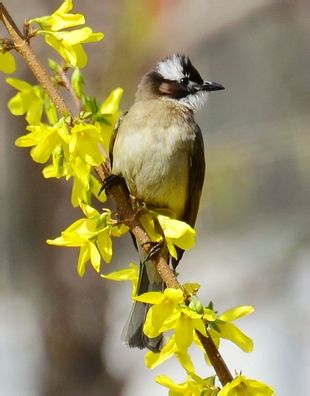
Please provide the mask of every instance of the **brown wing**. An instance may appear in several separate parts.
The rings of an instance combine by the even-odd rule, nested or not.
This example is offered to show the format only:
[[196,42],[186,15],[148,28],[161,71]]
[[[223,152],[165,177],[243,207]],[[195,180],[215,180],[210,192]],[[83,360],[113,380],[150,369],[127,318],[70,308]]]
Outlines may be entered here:
[[188,195],[185,212],[183,220],[194,228],[198,211],[201,194],[205,176],[205,165],[204,146],[202,134],[200,129],[198,125],[195,134],[196,135],[194,144],[193,149],[189,157],[189,178]]
[[[183,220],[184,221],[193,227],[195,224],[199,206],[202,189],[205,176],[205,166],[204,147],[202,134],[200,129],[198,125],[195,132],[196,137],[195,138],[193,149],[189,156],[189,180],[187,200]],[[174,268],[179,264],[177,263],[181,260],[184,250],[177,248],[178,260],[172,259],[172,264]]]

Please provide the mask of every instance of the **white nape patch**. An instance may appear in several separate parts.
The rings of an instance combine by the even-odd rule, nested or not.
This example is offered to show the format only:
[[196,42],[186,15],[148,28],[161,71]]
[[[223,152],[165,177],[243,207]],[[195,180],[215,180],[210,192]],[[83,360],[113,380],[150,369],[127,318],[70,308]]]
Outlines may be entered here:
[[181,60],[179,55],[173,54],[172,56],[158,63],[157,68],[156,66],[157,71],[161,74],[163,78],[174,81],[177,81],[185,77],[183,68],[181,64]]
[[182,98],[178,100],[178,102],[189,108],[194,112],[200,110],[202,107],[206,102],[208,97],[208,92],[204,91],[199,91],[195,93],[187,95],[187,96]]

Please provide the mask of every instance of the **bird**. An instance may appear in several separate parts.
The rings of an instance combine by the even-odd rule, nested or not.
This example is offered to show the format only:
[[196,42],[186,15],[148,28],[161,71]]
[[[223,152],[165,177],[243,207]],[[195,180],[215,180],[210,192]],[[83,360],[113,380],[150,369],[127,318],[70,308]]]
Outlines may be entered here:
[[[205,175],[205,164],[204,145],[201,130],[194,118],[194,114],[205,104],[209,92],[225,89],[221,84],[203,80],[187,55],[176,53],[161,60],[148,72],[143,76],[138,86],[133,104],[120,120],[110,143],[110,158],[113,175],[120,176],[125,182],[130,194],[149,208],[167,209],[177,219],[185,222],[194,228]],[[162,345],[162,335],[155,338],[149,338],[143,332],[143,327],[149,307],[147,304],[135,301],[126,325],[122,333],[122,339],[129,347],[146,348],[154,352],[160,352]],[[151,259],[147,259],[144,251],[136,240],[136,244],[140,258],[140,268],[137,295],[152,291],[163,291],[165,286]],[[183,254],[182,250],[178,248],[178,259],[170,258],[167,248],[163,246],[162,253],[175,269]]]

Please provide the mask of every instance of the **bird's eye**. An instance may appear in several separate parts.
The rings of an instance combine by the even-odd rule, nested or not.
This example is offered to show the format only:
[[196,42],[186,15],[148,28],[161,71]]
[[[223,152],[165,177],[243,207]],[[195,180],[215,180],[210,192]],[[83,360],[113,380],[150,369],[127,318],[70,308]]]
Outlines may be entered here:
[[187,77],[185,77],[181,79],[180,82],[181,84],[186,86],[186,84],[187,86],[189,82],[189,78]]

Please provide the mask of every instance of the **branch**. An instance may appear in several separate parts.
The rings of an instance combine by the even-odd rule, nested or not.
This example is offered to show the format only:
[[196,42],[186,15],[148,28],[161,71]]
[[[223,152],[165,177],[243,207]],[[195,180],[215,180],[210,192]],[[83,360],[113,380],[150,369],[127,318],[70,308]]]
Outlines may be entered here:
[[207,332],[207,336],[205,336],[196,329],[196,333],[215,371],[220,381],[223,386],[233,380],[233,378],[226,364],[218,350],[215,345],[208,331]]
[[[17,27],[1,1],[0,3],[0,18],[11,37],[15,49],[23,58],[33,73],[40,85],[45,89],[61,115],[70,115],[71,113],[63,98],[51,81],[47,72],[30,46],[29,42],[29,37],[24,37]],[[136,214],[131,204],[126,191],[122,184],[112,184],[107,189],[107,193],[116,206],[117,211],[122,219],[126,219],[126,223],[137,240],[144,249],[147,254],[151,248],[152,242],[136,217]],[[210,336],[205,337],[197,331],[197,334],[212,364],[219,379],[223,385],[232,380],[232,377],[224,361],[212,340]],[[162,255],[159,251],[152,258],[157,270],[168,288],[182,288],[175,275]],[[109,163],[105,163],[95,168],[97,174],[102,182],[111,175],[111,171]]]
[[82,105],[82,104],[79,98],[76,94],[70,81],[66,73],[66,71],[63,67],[59,66],[57,66],[56,75],[60,81],[59,82],[57,81],[59,85],[63,86],[69,93],[74,103],[77,113],[78,114],[83,110]]

